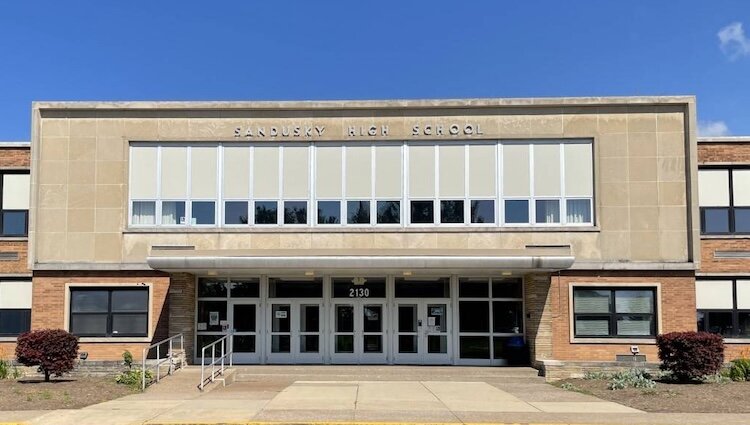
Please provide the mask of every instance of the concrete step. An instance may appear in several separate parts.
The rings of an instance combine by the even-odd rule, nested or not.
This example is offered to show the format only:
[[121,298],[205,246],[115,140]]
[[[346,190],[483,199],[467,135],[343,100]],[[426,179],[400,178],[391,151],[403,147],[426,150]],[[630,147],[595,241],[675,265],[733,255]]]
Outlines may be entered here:
[[259,365],[257,366],[234,366],[237,372],[236,381],[241,382],[264,381],[273,378],[282,378],[291,381],[411,381],[471,381],[519,382],[545,381],[539,375],[537,370],[529,367],[481,367],[447,366],[374,366],[367,365],[353,366],[320,365],[316,366],[291,366]]

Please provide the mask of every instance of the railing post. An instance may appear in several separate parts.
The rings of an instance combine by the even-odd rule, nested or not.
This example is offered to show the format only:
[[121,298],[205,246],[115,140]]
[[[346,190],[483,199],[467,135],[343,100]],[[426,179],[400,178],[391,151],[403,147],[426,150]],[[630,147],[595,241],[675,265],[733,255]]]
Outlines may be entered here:
[[220,372],[223,377],[224,373],[224,365],[226,353],[225,345],[226,347],[226,339],[222,339],[221,344],[221,367]]
[[174,358],[173,351],[173,339],[169,339],[169,355],[168,353],[169,365],[168,373],[170,376],[173,372],[173,367],[174,363],[173,358]]
[[200,390],[202,391],[204,387],[205,379],[204,375],[205,361],[205,348],[207,347],[202,347],[201,354],[201,377]]
[[160,345],[155,346],[157,350],[156,365],[156,379],[157,383],[160,382]]
[[215,375],[215,352],[216,344],[213,344],[212,346],[211,369],[211,382],[213,382]]
[[142,376],[142,391],[145,391],[146,384],[145,380],[146,376],[146,358],[147,356],[148,348],[147,348],[143,350],[142,359],[142,368],[141,372]]

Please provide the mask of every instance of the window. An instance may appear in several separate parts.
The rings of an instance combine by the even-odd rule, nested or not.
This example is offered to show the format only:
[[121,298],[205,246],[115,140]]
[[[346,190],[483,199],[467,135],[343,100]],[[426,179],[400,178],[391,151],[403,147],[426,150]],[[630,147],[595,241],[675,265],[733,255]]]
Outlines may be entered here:
[[146,337],[148,333],[148,319],[149,297],[148,288],[72,288],[70,294],[70,330],[74,335],[93,337]]
[[523,300],[523,282],[517,278],[459,278],[459,355],[461,359],[482,360],[501,359],[510,365],[524,364],[528,362],[528,358],[522,351],[510,347],[524,347]]
[[400,224],[400,201],[377,201],[377,224]]
[[255,224],[278,224],[278,218],[277,201],[255,201]]
[[601,337],[624,337],[628,338],[651,337],[656,336],[655,307],[655,288],[598,288],[578,287],[573,289],[574,326],[575,336],[580,338]]
[[307,224],[307,201],[284,201],[284,224]]
[[2,236],[26,236],[28,232],[28,215],[30,191],[30,176],[28,172],[25,171],[21,172],[6,172],[1,175],[0,183],[2,184],[2,197],[0,197],[0,229],[2,232]]
[[358,200],[360,201],[347,201],[347,224],[370,224],[370,201]]
[[[583,140],[558,140],[468,141],[452,140],[439,143],[422,141],[363,143],[302,143],[286,142],[278,144],[232,143],[171,143],[135,142],[130,146],[129,221],[130,226],[311,226],[342,225],[365,226],[513,226],[522,225],[589,226],[594,224],[592,142]],[[722,205],[705,206],[704,212],[711,232],[750,232],[750,198],[745,205],[742,196],[734,195],[734,207]],[[6,193],[0,213],[0,230],[6,235],[26,235],[28,200],[22,206]],[[14,184],[10,172],[4,182],[10,193]],[[737,174],[734,179],[739,181],[747,176]]]
[[339,201],[318,201],[318,224],[341,224],[341,205]]
[[32,287],[31,281],[0,281],[0,337],[16,336],[31,329],[30,328]]
[[440,202],[441,223],[464,223],[464,201],[460,200],[445,200]]
[[713,279],[696,281],[697,328],[701,331],[716,333],[728,338],[750,338],[750,279]]
[[224,216],[224,224],[229,225],[246,225],[249,223],[248,210],[248,202],[244,201],[225,201]]
[[411,201],[411,223],[416,224],[429,224],[434,223],[434,205],[433,201]]
[[699,199],[701,219],[701,233],[706,234],[745,234],[750,233],[750,168],[732,167],[734,168],[703,168],[699,170]]

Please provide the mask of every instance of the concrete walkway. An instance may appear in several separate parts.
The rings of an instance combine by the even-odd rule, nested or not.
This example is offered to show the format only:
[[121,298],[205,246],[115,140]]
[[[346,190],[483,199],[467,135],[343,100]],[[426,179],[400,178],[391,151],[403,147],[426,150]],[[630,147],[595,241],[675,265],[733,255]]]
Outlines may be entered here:
[[496,423],[655,424],[706,424],[745,425],[750,423],[750,415],[689,414],[650,414],[590,396],[562,390],[547,384],[530,369],[470,368],[462,367],[340,366],[254,366],[238,368],[233,372],[237,382],[225,387],[217,386],[211,391],[200,393],[196,388],[201,370],[193,368],[184,369],[151,388],[146,392],[76,410],[0,412],[0,421],[13,421],[34,424],[84,425],[117,424],[228,423],[276,422],[287,423],[338,422],[467,423],[487,422]]

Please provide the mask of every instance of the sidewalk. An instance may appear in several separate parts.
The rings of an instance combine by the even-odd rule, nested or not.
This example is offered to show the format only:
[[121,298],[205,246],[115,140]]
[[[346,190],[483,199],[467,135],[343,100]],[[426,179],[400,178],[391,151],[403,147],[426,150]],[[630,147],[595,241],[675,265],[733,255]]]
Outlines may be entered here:
[[546,384],[538,377],[506,375],[492,370],[419,368],[389,369],[336,367],[266,367],[242,368],[234,373],[243,380],[225,387],[217,386],[203,394],[195,388],[200,372],[189,368],[179,372],[146,392],[76,410],[0,412],[0,422],[18,422],[32,424],[87,425],[111,424],[256,423],[442,423],[644,424],[665,424],[746,425],[750,423],[750,415],[714,414],[651,414],[582,394],[561,390]]

